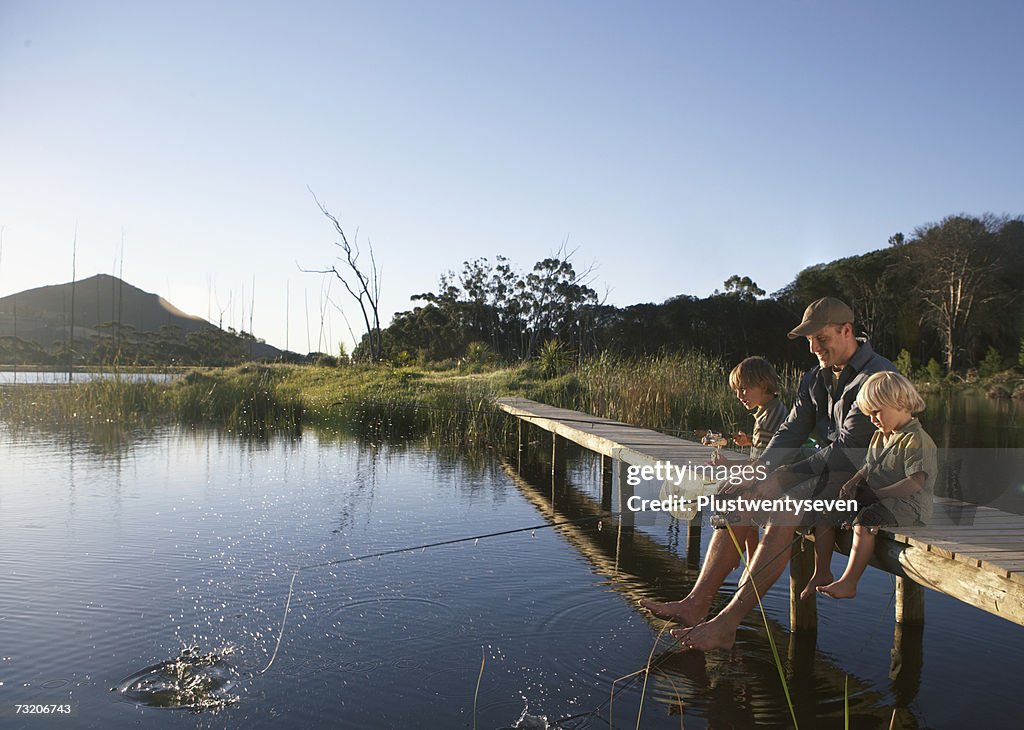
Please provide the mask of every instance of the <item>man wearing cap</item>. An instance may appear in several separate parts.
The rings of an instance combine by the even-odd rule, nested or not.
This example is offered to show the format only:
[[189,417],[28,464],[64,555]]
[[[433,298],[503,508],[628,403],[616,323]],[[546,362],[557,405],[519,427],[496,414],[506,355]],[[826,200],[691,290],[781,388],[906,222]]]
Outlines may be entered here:
[[[792,411],[755,464],[762,464],[772,471],[762,482],[722,487],[721,493],[730,494],[745,490],[748,499],[774,499],[787,496],[795,500],[813,498],[833,498],[842,484],[858,469],[875,429],[867,415],[860,412],[854,402],[862,384],[874,372],[897,369],[890,361],[874,352],[867,340],[858,340],[853,333],[854,311],[837,298],[826,297],[809,304],[799,325],[787,335],[792,339],[805,337],[819,364],[803,375]],[[782,573],[789,559],[796,530],[805,519],[786,513],[770,514],[763,537],[749,564],[749,575],[754,576],[757,593],[745,574],[734,597],[714,619],[703,621],[719,588],[741,560],[736,545],[744,545],[746,538],[756,536],[758,527],[747,519],[726,529],[715,529],[700,575],[690,593],[680,601],[664,603],[646,599],[640,603],[658,617],[678,622],[683,626],[672,631],[684,649],[706,650],[732,647],[738,625]],[[821,447],[807,458],[800,458],[798,450],[811,435]]]

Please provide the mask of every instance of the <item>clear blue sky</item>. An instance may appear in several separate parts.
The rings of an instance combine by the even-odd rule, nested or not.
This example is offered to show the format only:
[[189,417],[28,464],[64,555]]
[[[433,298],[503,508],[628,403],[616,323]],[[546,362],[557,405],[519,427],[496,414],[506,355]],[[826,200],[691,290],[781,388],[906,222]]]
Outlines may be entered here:
[[[304,296],[310,311],[311,347],[317,349],[322,280],[297,269],[331,264],[333,233],[306,189],[311,187],[360,242],[372,241],[383,270],[384,314],[410,308],[409,295],[436,288],[438,275],[470,258],[503,254],[525,269],[568,239],[579,265],[597,264],[595,286],[616,306],[714,291],[732,273],[747,274],[772,292],[807,265],[883,247],[889,235],[960,212],[1024,214],[1024,89],[1024,5],[1017,2],[449,2],[45,2],[0,0],[0,295],[70,279],[72,242],[77,225],[78,277],[113,272],[124,232],[124,279],[202,317],[233,300],[223,322],[241,328],[242,289],[248,306],[255,277],[254,331],[273,344],[285,346],[286,288],[290,289],[290,347],[307,350]],[[336,312],[328,321],[330,351],[349,334]],[[334,285],[331,290],[359,335],[358,313]]]

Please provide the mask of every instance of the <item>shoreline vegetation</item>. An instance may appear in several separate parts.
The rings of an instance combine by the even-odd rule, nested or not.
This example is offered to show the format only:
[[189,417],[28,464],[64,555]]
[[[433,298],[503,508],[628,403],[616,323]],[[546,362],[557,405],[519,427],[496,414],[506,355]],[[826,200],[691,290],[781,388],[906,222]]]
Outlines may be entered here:
[[[12,424],[53,429],[68,426],[105,426],[109,428],[143,429],[174,422],[195,427],[220,427],[241,435],[298,434],[304,427],[352,433],[372,440],[419,438],[438,446],[473,447],[502,443],[513,436],[511,422],[492,405],[497,396],[519,396],[684,437],[706,428],[732,433],[749,429],[749,416],[726,385],[730,365],[721,359],[694,352],[637,359],[603,355],[576,363],[568,358],[537,359],[515,366],[466,365],[441,371],[420,366],[358,365],[343,367],[281,364],[189,369],[169,382],[134,382],[128,378],[113,377],[72,384],[19,385],[3,387],[0,418]],[[1024,398],[1024,374],[1011,369],[986,376],[930,379],[925,372],[914,381],[923,392],[973,392],[995,398]],[[791,403],[801,373],[795,368],[781,368],[782,398]]]

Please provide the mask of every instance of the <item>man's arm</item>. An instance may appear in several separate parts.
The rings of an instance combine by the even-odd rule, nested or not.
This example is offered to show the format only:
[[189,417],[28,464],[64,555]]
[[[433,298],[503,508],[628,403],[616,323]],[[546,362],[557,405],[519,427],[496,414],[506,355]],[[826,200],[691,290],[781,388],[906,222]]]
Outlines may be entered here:
[[813,432],[817,423],[817,409],[811,398],[811,387],[819,369],[813,368],[802,377],[794,404],[788,416],[773,437],[756,463],[776,466],[790,461],[793,453],[803,445],[806,440]]
[[826,468],[833,474],[851,474],[861,467],[867,448],[876,429],[869,417],[861,412],[854,403],[839,426],[837,439],[817,451],[806,459],[792,465],[794,471],[809,477],[821,473]]

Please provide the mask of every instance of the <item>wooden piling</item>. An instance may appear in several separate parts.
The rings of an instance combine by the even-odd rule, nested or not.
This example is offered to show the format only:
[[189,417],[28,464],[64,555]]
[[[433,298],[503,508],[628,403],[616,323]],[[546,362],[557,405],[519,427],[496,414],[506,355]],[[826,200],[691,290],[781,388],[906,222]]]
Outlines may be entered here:
[[611,511],[613,485],[614,481],[614,459],[607,455],[601,454],[601,509],[607,511]]
[[924,622],[924,589],[919,584],[902,577],[896,577],[895,608],[895,614],[896,622],[905,626],[922,626]]
[[800,594],[812,576],[814,569],[814,553],[812,544],[808,540],[801,539],[794,546],[790,561],[790,617],[791,631],[796,632],[815,633],[817,629],[817,615],[816,596],[801,600]]
[[618,508],[620,515],[620,525],[628,527],[634,526],[635,522],[635,514],[628,506],[628,499],[634,495],[634,488],[628,484],[628,464],[624,461],[618,461],[618,491],[619,495]]
[[555,433],[552,433],[552,469],[551,473],[553,479],[564,478],[567,466],[567,442],[565,438]]

